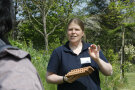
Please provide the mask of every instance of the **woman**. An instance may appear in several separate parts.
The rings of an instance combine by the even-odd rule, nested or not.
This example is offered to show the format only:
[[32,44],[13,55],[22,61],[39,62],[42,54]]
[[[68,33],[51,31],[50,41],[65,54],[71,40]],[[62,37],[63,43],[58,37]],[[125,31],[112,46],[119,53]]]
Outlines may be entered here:
[[[51,56],[47,69],[46,79],[48,83],[51,83],[58,84],[58,90],[101,90],[100,86],[99,71],[99,70],[105,75],[112,75],[112,68],[111,64],[109,64],[107,60],[104,56],[100,50],[100,46],[97,46],[93,44],[85,43],[82,40],[82,39],[84,35],[84,25],[82,21],[76,18],[75,19],[71,19],[69,22],[67,30],[68,42],[64,45],[59,47],[54,50]],[[89,75],[78,78],[78,76],[71,77],[69,78],[65,77],[65,73],[66,74],[73,69],[75,69],[84,67],[86,66],[90,66],[94,68],[94,72]]]

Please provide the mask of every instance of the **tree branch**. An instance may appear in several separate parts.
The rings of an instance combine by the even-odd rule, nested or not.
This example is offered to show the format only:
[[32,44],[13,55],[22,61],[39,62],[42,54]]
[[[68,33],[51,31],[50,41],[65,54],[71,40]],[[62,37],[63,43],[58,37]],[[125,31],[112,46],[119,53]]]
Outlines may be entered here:
[[28,13],[39,25],[43,26],[42,22],[41,24],[35,17],[34,18],[30,12],[30,9],[32,11],[29,7],[28,9],[27,3],[26,5],[26,1],[25,4],[24,4]]
[[32,23],[34,27],[36,31],[38,31],[44,38],[44,34],[40,31],[42,30],[38,30],[33,23],[31,17],[30,11],[29,11],[27,6],[25,2],[25,5],[27,9],[29,19],[31,23],[31,25]]
[[48,36],[53,33],[58,26],[62,24],[63,23],[58,23],[60,24],[55,25],[53,29],[51,30],[53,31],[51,31],[47,34]]

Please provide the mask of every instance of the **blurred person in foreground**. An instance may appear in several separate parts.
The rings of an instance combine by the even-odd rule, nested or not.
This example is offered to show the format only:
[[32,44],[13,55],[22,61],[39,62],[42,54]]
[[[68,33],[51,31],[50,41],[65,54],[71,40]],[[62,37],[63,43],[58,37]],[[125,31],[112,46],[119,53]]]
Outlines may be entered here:
[[7,38],[8,33],[12,28],[13,24],[13,20],[14,14],[13,7],[12,3],[13,4],[12,0],[0,0],[0,90],[44,90],[44,89],[41,82],[40,78],[35,68],[32,64],[30,60],[30,55],[26,52],[19,49],[15,47],[11,46],[8,40],[8,36]]
[[[49,61],[47,69],[46,80],[49,84],[50,83],[58,84],[58,90],[101,90],[100,84],[99,71],[100,71],[105,75],[107,76],[112,75],[112,66],[107,60],[101,51],[99,44],[98,46],[94,44],[86,43],[81,39],[84,37],[84,26],[83,22],[79,19],[78,18],[74,18],[69,21],[67,28],[67,34],[68,40],[66,44],[55,49],[52,54]],[[69,78],[65,76],[67,73],[74,69],[76,69],[86,67],[86,66],[90,66],[95,69],[94,70],[94,71],[88,75],[80,77],[77,75],[69,77]]]

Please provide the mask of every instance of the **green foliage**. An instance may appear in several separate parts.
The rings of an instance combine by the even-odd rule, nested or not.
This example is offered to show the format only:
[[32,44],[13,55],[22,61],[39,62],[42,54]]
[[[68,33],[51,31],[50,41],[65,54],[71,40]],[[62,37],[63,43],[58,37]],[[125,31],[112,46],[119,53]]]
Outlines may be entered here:
[[134,59],[135,55],[135,47],[133,45],[129,44],[130,45],[126,45],[124,49],[125,51],[125,53],[126,61],[130,61]]
[[53,43],[50,43],[49,46],[50,46],[49,49],[49,53],[51,54],[53,50],[60,46],[61,46],[59,38],[56,38]]
[[97,17],[101,19],[99,19],[101,29],[99,30],[87,30],[86,36],[88,36],[87,41],[89,41],[100,45],[104,51],[108,51],[108,49],[113,49],[115,53],[116,52],[120,52],[119,51],[121,47],[122,37],[122,33],[125,28],[125,44],[134,43],[133,38],[134,38],[133,34],[134,36],[134,21],[133,21],[134,19],[133,14],[135,13],[131,13],[134,8],[133,5],[135,3],[130,4],[130,2],[129,0],[125,0],[124,2],[120,0],[119,0],[115,2],[110,2],[108,6],[105,10],[104,13],[97,14]]
[[135,64],[131,63],[130,64],[127,72],[135,72]]
[[112,49],[107,49],[104,53],[106,57],[109,61],[111,63],[113,63],[119,60],[119,58],[120,58],[118,53],[114,53],[114,50]]
[[[104,53],[106,57],[112,65],[113,69],[113,73],[111,77],[110,75],[109,78],[107,75],[107,77],[103,75],[100,73],[101,84],[101,88],[104,90],[116,90],[120,87],[124,87],[127,83],[126,75],[125,78],[121,79],[120,80],[121,75],[120,70],[120,62],[119,58],[120,58],[118,53],[114,53],[114,50],[112,49],[107,49],[105,53],[104,51]],[[127,66],[124,68],[127,69]]]
[[120,76],[120,64],[117,62],[115,62],[112,64],[113,68],[113,72],[112,76],[108,76],[110,77],[106,76],[108,77],[105,76],[100,73],[101,84],[101,88],[104,90],[116,90],[121,87],[124,87],[126,85],[127,81],[126,76],[124,77],[126,78],[120,79],[121,74]]
[[39,48],[37,47],[42,46],[40,48],[44,49],[43,48],[44,44],[44,37],[39,33],[35,31],[35,29],[31,23],[27,20],[23,22],[24,23],[19,24],[18,29],[19,29],[21,34],[20,34],[18,39],[24,41],[25,39],[26,43],[30,41],[32,41],[33,45],[34,43],[34,48]]
[[[135,2],[129,2],[132,0],[118,0],[114,2],[113,1],[115,0],[111,0],[110,3],[106,4],[105,0],[89,0],[93,2],[93,3],[89,2],[88,6],[91,10],[87,12],[83,10],[81,10],[76,13],[74,11],[74,7],[82,2],[85,2],[85,0],[50,0],[46,0],[46,3],[42,3],[38,0],[26,0],[22,1],[19,2],[21,2],[20,6],[22,6],[22,10],[19,15],[21,15],[22,19],[24,19],[20,22],[18,26],[19,32],[18,39],[20,40],[16,41],[10,40],[12,44],[22,49],[27,51],[31,54],[32,58],[32,63],[34,64],[38,71],[41,77],[43,83],[45,87],[45,90],[56,90],[56,85],[47,84],[45,80],[46,67],[49,59],[50,55],[46,55],[44,49],[45,44],[44,37],[42,14],[42,10],[40,10],[39,6],[43,6],[48,15],[46,15],[46,27],[47,33],[49,33],[53,30],[55,26],[57,26],[54,31],[53,33],[49,34],[48,38],[49,44],[49,54],[51,54],[53,50],[59,46],[63,45],[67,40],[66,35],[66,28],[67,23],[71,17],[72,18],[77,17],[83,20],[87,19],[87,18],[95,16],[95,17],[97,17],[90,21],[93,21],[94,23],[94,19],[99,24],[100,28],[98,29],[93,29],[93,30],[89,28],[86,29],[86,36],[87,42],[96,43],[94,44],[99,44],[104,52],[104,54],[111,64],[112,64],[113,68],[113,75],[109,77],[104,76],[100,74],[101,78],[101,86],[103,90],[111,90],[109,89],[116,90],[118,86],[119,87],[123,87],[125,85],[126,81],[126,76],[122,81],[120,78],[120,56],[118,52],[120,51],[121,45],[121,33],[124,27],[125,29],[125,59],[124,68],[126,72],[130,72],[134,71],[135,67],[132,63],[135,63],[135,55],[134,51],[135,40],[134,42],[135,36],[134,30],[135,22],[134,24],[135,15],[134,10]],[[90,8],[93,7],[93,6],[98,8]]]
[[[23,19],[23,22],[20,23],[18,29],[19,27],[20,33],[20,40],[25,40],[27,43],[29,40],[32,41],[33,45],[34,48],[38,49],[42,48],[43,50],[45,45],[45,36],[49,37],[47,39],[50,45],[52,45],[54,42],[56,38],[60,40],[61,41],[57,43],[59,44],[60,43],[62,44],[64,40],[65,42],[66,25],[71,16],[74,17],[73,12],[73,8],[81,2],[83,0],[77,1],[79,0],[74,0],[71,2],[63,0],[65,1],[54,0],[50,1],[46,1],[28,0],[29,1],[24,0],[22,4],[21,3],[22,9],[22,13],[19,15],[22,15]],[[43,10],[45,10],[45,13],[46,23],[44,23],[43,22]],[[46,35],[45,32],[45,27],[46,29]],[[44,24],[46,25],[44,26],[43,24]],[[51,48],[53,47],[48,47]],[[64,34],[61,34],[62,33]]]
[[87,5],[85,8],[85,10],[91,14],[96,14],[103,13],[104,9],[106,9],[107,5],[108,7],[108,2],[107,4],[106,0],[88,0]]
[[118,8],[118,4],[117,6],[116,2],[111,2],[107,9],[107,10],[105,14],[101,14],[101,16],[100,16],[102,20],[101,23],[102,26],[106,27],[106,29],[115,29],[118,25],[119,27],[121,20],[122,22],[123,17],[122,19],[122,15],[119,9]]
[[126,61],[124,64],[124,68],[125,72],[129,72],[133,71],[132,67],[133,69],[133,64],[130,62]]

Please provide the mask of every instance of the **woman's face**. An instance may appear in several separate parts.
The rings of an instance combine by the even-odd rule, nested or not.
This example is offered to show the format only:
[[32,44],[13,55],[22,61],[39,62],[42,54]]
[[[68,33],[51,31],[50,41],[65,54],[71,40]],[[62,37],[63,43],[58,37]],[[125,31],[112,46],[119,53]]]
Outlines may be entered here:
[[80,42],[81,39],[82,41],[82,38],[84,34],[84,33],[79,25],[73,22],[69,24],[67,32],[68,38],[68,39],[71,43],[75,43]]

